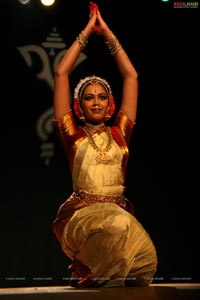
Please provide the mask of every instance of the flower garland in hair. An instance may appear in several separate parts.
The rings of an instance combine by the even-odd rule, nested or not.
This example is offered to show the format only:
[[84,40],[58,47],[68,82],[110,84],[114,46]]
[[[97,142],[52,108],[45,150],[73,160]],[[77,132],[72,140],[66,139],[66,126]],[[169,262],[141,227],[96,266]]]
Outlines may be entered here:
[[95,80],[99,83],[103,85],[105,87],[109,94],[112,94],[112,91],[110,86],[108,82],[104,79],[100,77],[93,75],[92,76],[88,76],[83,79],[80,80],[76,87],[74,91],[74,96],[75,100],[76,98],[78,99],[80,95],[79,94],[82,87],[84,85],[88,82],[93,82],[91,81]]

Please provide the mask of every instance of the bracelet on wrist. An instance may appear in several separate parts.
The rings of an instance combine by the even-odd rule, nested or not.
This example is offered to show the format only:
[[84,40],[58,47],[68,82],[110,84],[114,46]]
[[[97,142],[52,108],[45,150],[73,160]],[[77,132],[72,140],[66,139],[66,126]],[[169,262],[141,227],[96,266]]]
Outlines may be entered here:
[[88,42],[88,41],[85,36],[84,33],[84,31],[80,31],[82,32],[77,36],[76,40],[77,40],[82,51],[83,50],[84,50]]
[[106,41],[105,42],[112,56],[113,54],[113,56],[121,49],[121,45],[118,40],[116,36],[112,33],[108,40]]

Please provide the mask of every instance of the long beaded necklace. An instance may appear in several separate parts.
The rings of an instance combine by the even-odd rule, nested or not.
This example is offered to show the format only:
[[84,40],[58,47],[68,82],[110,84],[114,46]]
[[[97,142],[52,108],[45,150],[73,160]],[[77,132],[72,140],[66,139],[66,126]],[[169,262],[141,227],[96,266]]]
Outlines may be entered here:
[[112,136],[110,132],[110,130],[106,125],[105,127],[106,132],[108,135],[108,143],[106,147],[104,148],[103,149],[97,146],[92,135],[89,130],[85,127],[83,128],[88,138],[89,142],[93,148],[94,149],[97,151],[97,154],[95,158],[97,162],[106,164],[111,158],[111,157],[108,153],[109,149],[110,150],[112,142]]

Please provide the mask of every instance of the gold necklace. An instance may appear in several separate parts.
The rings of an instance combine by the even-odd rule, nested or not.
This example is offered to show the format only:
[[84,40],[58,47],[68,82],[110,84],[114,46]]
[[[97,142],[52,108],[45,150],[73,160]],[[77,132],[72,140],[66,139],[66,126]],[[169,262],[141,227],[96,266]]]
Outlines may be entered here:
[[109,149],[110,150],[112,142],[112,136],[110,132],[110,129],[106,126],[105,125],[106,132],[108,135],[108,142],[107,146],[103,149],[97,146],[94,140],[92,135],[86,127],[83,128],[88,138],[89,142],[93,148],[94,149],[97,151],[97,154],[95,158],[97,162],[102,163],[107,163],[111,158],[111,157],[108,153]]
[[86,123],[84,128],[86,128],[92,135],[96,133],[99,134],[105,130],[105,124],[103,123],[104,124],[95,125],[88,123]]

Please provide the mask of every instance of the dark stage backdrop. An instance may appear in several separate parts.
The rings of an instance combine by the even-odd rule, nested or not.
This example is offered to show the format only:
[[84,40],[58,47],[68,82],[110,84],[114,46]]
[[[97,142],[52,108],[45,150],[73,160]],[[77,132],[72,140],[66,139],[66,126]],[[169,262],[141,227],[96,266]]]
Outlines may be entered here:
[[[199,187],[199,103],[200,99],[199,54],[199,11],[198,2],[191,7],[186,7],[187,2],[181,2],[184,7],[176,7],[177,2],[147,1],[132,1],[130,6],[130,1],[99,0],[98,3],[105,18],[132,60],[139,74],[139,98],[137,124],[134,130],[131,142],[130,157],[126,180],[126,193],[133,203],[137,217],[150,234],[157,248],[159,264],[154,282],[159,283],[199,282],[199,214],[198,203],[200,198]],[[64,255],[52,231],[52,223],[59,206],[73,191],[67,162],[52,123],[53,77],[55,67],[64,53],[87,22],[88,8],[88,1],[81,0],[67,1],[58,0],[52,7],[42,7],[38,1],[32,1],[26,6],[16,0],[1,2],[1,167],[1,174],[0,263],[0,287],[51,285],[67,285],[69,277],[68,266],[70,262]],[[77,83],[81,76],[96,74],[104,77],[110,82],[118,106],[120,101],[121,81],[113,61],[100,37],[92,37],[72,74],[72,85]]]

